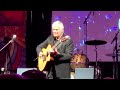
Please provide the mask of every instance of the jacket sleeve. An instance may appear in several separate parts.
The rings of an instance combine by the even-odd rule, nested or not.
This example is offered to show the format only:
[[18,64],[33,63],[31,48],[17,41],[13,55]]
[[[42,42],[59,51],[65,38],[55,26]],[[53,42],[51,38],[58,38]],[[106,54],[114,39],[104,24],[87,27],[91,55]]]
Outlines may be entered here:
[[38,53],[42,51],[42,48],[46,48],[48,44],[49,36],[45,41],[38,45],[37,44],[36,51],[38,56],[40,54]]

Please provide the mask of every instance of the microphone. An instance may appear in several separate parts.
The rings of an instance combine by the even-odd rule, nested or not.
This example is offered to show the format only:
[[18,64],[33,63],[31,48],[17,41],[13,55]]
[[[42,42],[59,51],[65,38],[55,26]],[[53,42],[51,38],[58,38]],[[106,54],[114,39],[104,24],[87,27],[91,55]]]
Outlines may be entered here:
[[15,35],[13,35],[12,39],[9,41],[10,43],[14,41],[15,40],[17,36]]
[[11,43],[15,40],[17,36],[15,35],[13,35],[12,39],[3,47],[0,49],[0,52]]

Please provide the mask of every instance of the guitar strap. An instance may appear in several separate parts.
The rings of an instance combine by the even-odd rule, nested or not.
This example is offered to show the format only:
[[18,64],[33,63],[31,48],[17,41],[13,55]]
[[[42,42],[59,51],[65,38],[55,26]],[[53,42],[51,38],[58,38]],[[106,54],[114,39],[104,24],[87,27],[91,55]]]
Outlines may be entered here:
[[62,46],[63,42],[60,42],[57,46],[56,48],[58,49]]
[[[55,48],[59,49],[62,45],[64,41],[62,42],[60,38],[55,44],[53,47],[53,50]],[[64,35],[64,37],[65,37],[65,36]]]

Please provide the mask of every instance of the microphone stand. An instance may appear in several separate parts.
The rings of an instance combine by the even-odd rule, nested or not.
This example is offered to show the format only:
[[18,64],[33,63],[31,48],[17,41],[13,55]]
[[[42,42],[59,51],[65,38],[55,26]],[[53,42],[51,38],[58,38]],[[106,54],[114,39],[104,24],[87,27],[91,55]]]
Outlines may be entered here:
[[[82,23],[85,24],[85,29],[86,33],[85,31],[86,37],[85,41],[87,41],[87,20],[92,12],[93,12],[94,15],[94,11],[90,11],[87,17],[86,17],[84,22]],[[97,58],[97,48],[95,44],[96,55],[96,59],[95,72],[95,77],[97,80],[98,76],[98,71],[97,73],[98,69],[97,61],[98,63]],[[86,46],[86,57],[87,55],[87,44]]]
[[[7,52],[6,55],[6,60],[5,65],[5,69],[3,70],[4,74],[10,74],[9,70],[8,72],[7,63]],[[13,42],[13,39],[11,40],[4,46],[0,49],[0,52],[5,48],[12,42]]]
[[[93,11],[90,11],[87,17],[86,17],[84,22],[83,23],[85,26],[84,25],[85,29],[86,33],[85,31],[86,36],[85,41],[87,41],[87,20],[92,12]],[[86,47],[86,51],[85,49],[86,53],[86,57],[87,55],[87,44]]]
[[118,31],[111,43],[112,44],[115,39],[115,47],[116,55],[115,53],[116,57],[116,64],[115,67],[116,65],[115,70],[115,79],[118,79],[118,54],[117,43],[118,37],[117,36],[119,32],[120,31]]
[[7,44],[0,49],[0,52],[12,42],[14,41],[12,40],[10,40]]
[[113,61],[113,79],[115,79],[116,75],[115,76],[116,72],[115,65],[116,67],[115,62],[115,55],[114,57],[115,53],[113,51],[113,57],[112,55]]

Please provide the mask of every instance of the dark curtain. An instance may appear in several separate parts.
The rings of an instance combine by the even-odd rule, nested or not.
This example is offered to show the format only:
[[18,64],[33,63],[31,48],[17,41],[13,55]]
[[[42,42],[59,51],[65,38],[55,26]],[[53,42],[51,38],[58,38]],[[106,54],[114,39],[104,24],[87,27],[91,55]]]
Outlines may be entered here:
[[27,57],[27,66],[30,67],[36,67],[37,63],[37,60],[34,61],[34,60],[37,56],[36,50],[36,46],[45,40],[51,33],[51,20],[52,12],[51,10],[47,10],[41,9],[43,10],[36,11],[32,10],[34,11],[29,11],[28,14],[28,20],[27,27],[26,38],[27,44],[26,42]]

